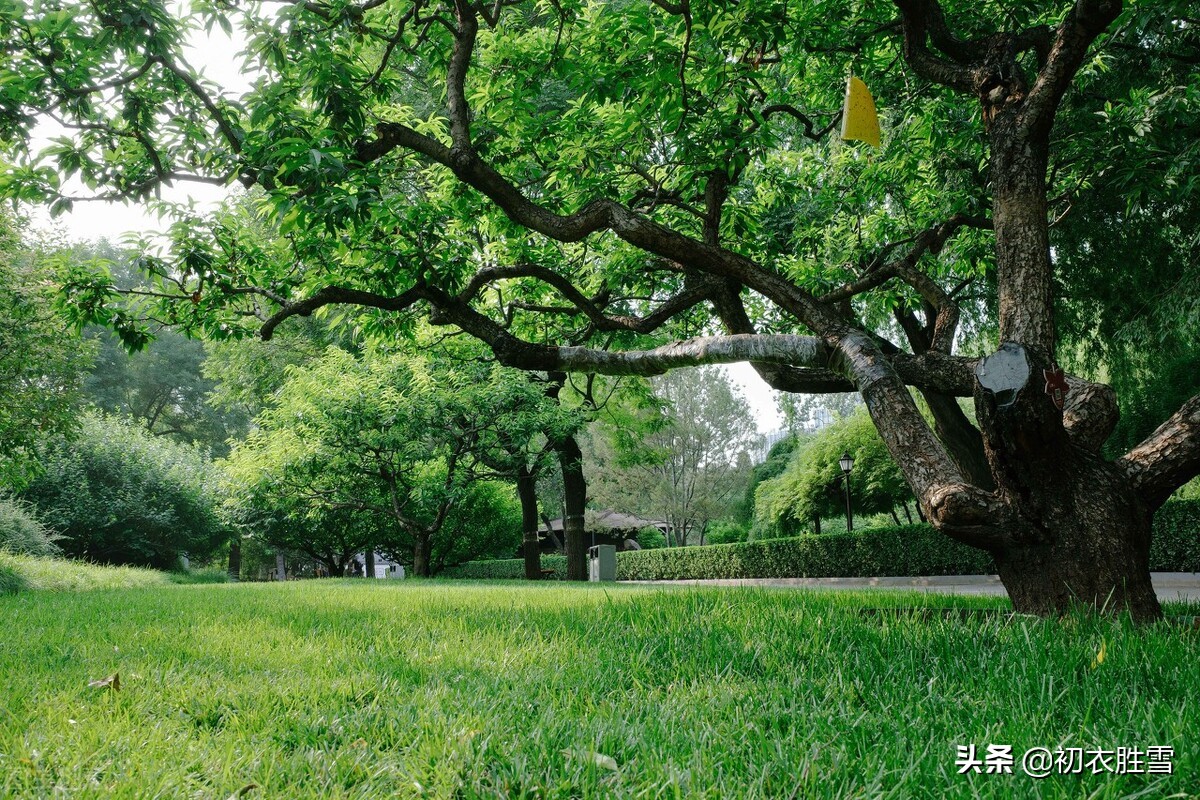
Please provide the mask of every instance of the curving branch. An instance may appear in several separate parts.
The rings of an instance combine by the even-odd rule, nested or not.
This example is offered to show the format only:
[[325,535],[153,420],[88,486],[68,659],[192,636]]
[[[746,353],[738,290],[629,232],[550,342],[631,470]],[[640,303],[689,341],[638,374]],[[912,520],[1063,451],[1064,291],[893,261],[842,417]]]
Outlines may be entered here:
[[[926,79],[965,92],[974,92],[978,77],[977,71],[971,64],[979,60],[977,51],[950,32],[938,0],[893,0],[902,16],[904,58],[917,74]],[[929,47],[930,41],[943,55],[936,55]]]
[[1160,506],[1173,491],[1200,473],[1200,394],[1188,401],[1146,439],[1119,459],[1117,463],[1129,477],[1135,488],[1152,508]]
[[1119,0],[1078,0],[1059,26],[1043,66],[1027,95],[1020,122],[1021,130],[1037,139],[1048,137],[1061,100],[1071,83],[1091,44],[1121,13],[1123,3]]
[[937,255],[950,238],[963,228],[992,229],[992,221],[988,218],[957,213],[950,218],[921,232],[907,241],[914,245],[903,258],[881,263],[900,243],[887,246],[859,279],[822,295],[818,300],[829,304],[843,302],[860,293],[877,287],[894,278],[899,278],[913,288],[936,314],[931,337],[925,347],[944,353],[950,353],[960,314],[958,303],[937,282],[917,268],[917,263],[927,253]]

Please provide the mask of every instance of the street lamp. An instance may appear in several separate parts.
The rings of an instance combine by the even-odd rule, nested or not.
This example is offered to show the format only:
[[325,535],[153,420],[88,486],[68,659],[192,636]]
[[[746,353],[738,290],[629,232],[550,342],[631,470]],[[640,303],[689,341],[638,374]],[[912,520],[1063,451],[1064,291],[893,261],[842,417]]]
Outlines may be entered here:
[[850,473],[854,464],[854,458],[847,452],[842,455],[838,462],[844,476],[846,504],[846,510],[847,532],[851,533],[853,529],[850,492]]

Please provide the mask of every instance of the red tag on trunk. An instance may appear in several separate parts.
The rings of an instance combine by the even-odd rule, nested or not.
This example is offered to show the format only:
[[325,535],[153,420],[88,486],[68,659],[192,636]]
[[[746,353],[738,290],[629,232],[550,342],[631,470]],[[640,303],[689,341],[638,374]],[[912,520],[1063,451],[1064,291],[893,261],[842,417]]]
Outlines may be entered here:
[[1045,392],[1060,411],[1064,408],[1065,399],[1069,391],[1063,370],[1055,364],[1051,368],[1043,370],[1045,381]]

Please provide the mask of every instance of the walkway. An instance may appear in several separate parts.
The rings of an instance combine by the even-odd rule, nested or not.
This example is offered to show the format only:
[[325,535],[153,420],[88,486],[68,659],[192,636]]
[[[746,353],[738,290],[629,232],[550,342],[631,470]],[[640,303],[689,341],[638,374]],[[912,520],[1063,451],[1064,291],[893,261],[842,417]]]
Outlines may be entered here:
[[[997,575],[964,576],[837,578],[743,579],[676,580],[662,581],[631,581],[627,583],[668,586],[738,586],[776,588],[849,589],[882,588],[946,594],[1006,596],[1006,592]],[[1200,602],[1200,573],[1152,573],[1152,581],[1160,601],[1189,601]]]

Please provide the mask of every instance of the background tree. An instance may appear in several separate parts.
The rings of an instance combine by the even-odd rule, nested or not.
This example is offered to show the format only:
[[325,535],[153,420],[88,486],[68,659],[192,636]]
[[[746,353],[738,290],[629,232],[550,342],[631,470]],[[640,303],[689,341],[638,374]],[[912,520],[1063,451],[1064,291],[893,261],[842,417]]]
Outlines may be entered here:
[[76,339],[62,334],[68,323],[55,311],[52,272],[43,254],[25,246],[8,216],[0,214],[0,487],[19,487],[36,472],[38,450],[41,443],[71,429],[81,382],[90,356],[90,349]]
[[[410,556],[414,574],[425,577],[451,559],[496,552],[498,530],[508,530],[501,551],[515,548],[519,523],[493,489],[477,479],[478,451],[495,447],[498,437],[533,436],[537,431],[537,416],[521,416],[541,403],[542,394],[525,380],[485,384],[473,369],[431,369],[430,362],[415,356],[379,353],[360,357],[331,348],[322,359],[307,367],[293,369],[271,408],[258,418],[258,427],[229,457],[229,472],[251,497],[266,495],[269,503],[284,506],[283,520],[349,510],[375,518],[378,538],[368,546]],[[491,519],[473,529],[463,516],[469,511]]]
[[[261,187],[263,213],[280,227],[282,247],[261,248],[227,217],[175,225],[168,257],[145,260],[178,320],[227,336],[258,314],[268,337],[283,320],[334,304],[377,309],[403,332],[418,311],[487,342],[501,362],[521,369],[651,375],[681,366],[749,359],[776,388],[804,393],[857,391],[927,517],[941,532],[991,553],[1018,611],[1058,612],[1079,600],[1153,619],[1161,614],[1147,573],[1151,515],[1171,492],[1200,471],[1200,398],[1193,397],[1143,441],[1113,461],[1100,452],[1116,421],[1114,395],[1099,372],[1071,378],[1063,407],[1042,389],[1068,355],[1055,324],[1057,290],[1080,273],[1056,281],[1049,227],[1074,198],[1058,181],[1080,181],[1079,154],[1098,138],[1069,111],[1113,50],[1183,57],[1169,78],[1195,75],[1195,26],[1184,3],[1123,5],[1110,0],[1004,6],[931,0],[849,3],[475,5],[468,1],[329,4],[318,1],[275,8],[206,6],[191,20],[154,3],[117,17],[90,7],[68,16],[50,6],[6,11],[8,91],[0,102],[0,136],[16,145],[5,193],[67,205],[65,176],[118,197],[147,198],[160,183],[196,180]],[[263,78],[237,103],[196,78],[178,56],[192,25],[240,26]],[[828,143],[844,87],[847,51],[881,99],[889,136],[877,158]],[[76,273],[69,285],[78,314],[139,335],[115,315],[111,281]],[[48,110],[75,127],[39,154],[24,148],[37,117]],[[1166,73],[1119,61],[1128,84],[1153,89]],[[1194,137],[1179,137],[1169,158],[1194,154]],[[1112,98],[1115,107],[1149,106],[1131,92]],[[1172,97],[1191,116],[1198,98],[1187,90]],[[909,391],[912,386],[931,409],[930,426]],[[977,427],[956,402],[973,397]],[[1175,114],[1148,116],[1149,127],[1168,125]]]
[[651,381],[654,400],[597,426],[592,488],[595,501],[607,507],[667,521],[670,545],[704,544],[706,529],[712,521],[732,516],[734,502],[742,496],[750,468],[750,453],[757,445],[757,430],[747,403],[733,388],[724,374],[715,369],[678,370]]
[[227,540],[229,532],[219,517],[218,475],[201,450],[152,435],[136,424],[115,417],[87,414],[81,420],[78,435],[72,442],[60,437],[47,445],[40,473],[20,495],[34,507],[40,519],[63,536],[59,544],[66,555],[103,563],[140,565],[164,569],[178,569],[182,554],[199,561],[209,557]]
[[901,523],[897,508],[909,524],[913,521],[907,505],[913,498],[902,474],[864,409],[827,427],[820,432],[801,440],[792,452],[787,466],[778,476],[761,482],[756,492],[755,509],[759,523],[784,535],[794,535],[804,532],[821,533],[821,519],[845,517],[845,478],[839,464],[842,454],[849,453],[854,459],[851,480],[852,513],[856,515],[890,514],[897,525]]
[[219,458],[228,452],[228,440],[245,434],[249,418],[238,410],[224,411],[214,406],[209,399],[217,384],[205,375],[205,345],[170,329],[159,330],[144,349],[129,354],[112,332],[93,328],[87,332],[98,344],[93,366],[83,383],[83,397],[102,411],[128,416],[146,428],[152,434],[202,446]]

